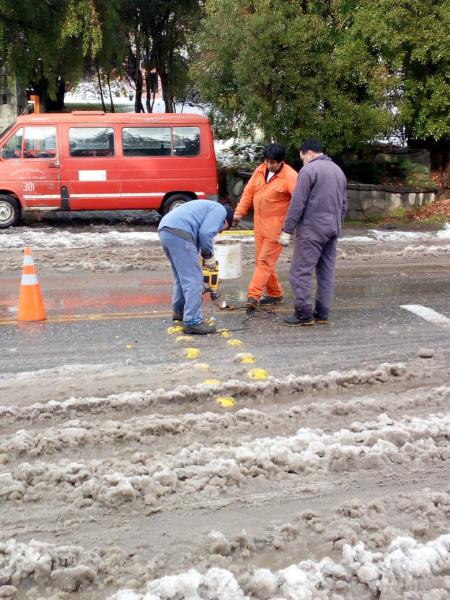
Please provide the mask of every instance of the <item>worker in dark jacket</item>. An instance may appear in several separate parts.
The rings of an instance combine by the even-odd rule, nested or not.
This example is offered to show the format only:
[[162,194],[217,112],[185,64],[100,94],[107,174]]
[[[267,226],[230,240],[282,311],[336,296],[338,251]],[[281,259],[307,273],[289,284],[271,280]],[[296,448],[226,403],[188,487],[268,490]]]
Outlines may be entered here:
[[[282,245],[288,245],[293,232],[296,232],[295,244],[290,271],[290,281],[294,296],[294,315],[286,318],[285,322],[289,325],[310,325],[315,322],[327,324],[334,293],[334,283],[337,241],[341,231],[347,205],[346,196],[346,178],[341,169],[327,156],[323,154],[321,144],[315,140],[308,140],[300,147],[300,156],[304,165],[300,172],[279,240]],[[317,290],[314,310],[311,298],[312,277],[315,269],[317,278]]]
[[214,256],[213,240],[216,235],[223,230],[228,229],[233,224],[233,211],[231,206],[225,206],[216,202],[205,200],[193,200],[171,211],[161,219],[158,229],[159,237],[163,248],[171,264],[174,277],[174,283],[172,303],[173,307],[173,321],[183,321],[183,332],[189,334],[205,334],[214,333],[216,327],[203,322],[201,312],[203,285],[203,273],[199,258],[201,254],[203,268],[214,270],[216,262]]

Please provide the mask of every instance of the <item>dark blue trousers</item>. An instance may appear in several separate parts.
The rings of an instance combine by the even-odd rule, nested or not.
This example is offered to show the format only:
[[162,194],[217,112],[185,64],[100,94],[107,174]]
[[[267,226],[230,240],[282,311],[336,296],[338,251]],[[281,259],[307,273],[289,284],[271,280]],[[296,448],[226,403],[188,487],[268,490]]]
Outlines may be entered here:
[[[333,299],[336,260],[337,236],[325,237],[306,227],[300,227],[296,238],[290,271],[290,281],[294,297],[295,314],[300,318],[311,318],[315,316],[324,319],[328,318]],[[317,288],[314,311],[311,297],[312,279],[315,270],[317,281]]]

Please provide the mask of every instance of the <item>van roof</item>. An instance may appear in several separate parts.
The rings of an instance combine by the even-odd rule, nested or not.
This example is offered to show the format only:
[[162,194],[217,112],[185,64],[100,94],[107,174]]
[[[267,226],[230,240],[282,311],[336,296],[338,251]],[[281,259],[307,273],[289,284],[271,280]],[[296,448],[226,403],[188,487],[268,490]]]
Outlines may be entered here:
[[16,122],[25,125],[35,124],[80,123],[89,123],[96,124],[103,123],[107,124],[122,123],[144,124],[148,123],[169,125],[174,123],[182,125],[194,124],[208,122],[207,117],[197,114],[159,113],[105,113],[101,111],[74,111],[70,113],[45,113],[25,115],[17,117]]

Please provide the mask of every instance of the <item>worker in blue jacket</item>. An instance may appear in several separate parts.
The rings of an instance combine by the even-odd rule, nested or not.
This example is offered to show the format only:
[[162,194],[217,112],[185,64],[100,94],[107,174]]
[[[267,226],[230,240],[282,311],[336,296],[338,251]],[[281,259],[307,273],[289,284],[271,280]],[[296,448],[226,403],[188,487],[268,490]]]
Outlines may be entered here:
[[203,200],[192,200],[171,211],[161,219],[158,229],[159,237],[163,248],[170,261],[174,277],[173,296],[172,300],[174,321],[183,321],[183,331],[187,334],[199,334],[203,335],[215,332],[215,327],[204,322],[201,313],[203,286],[202,267],[199,260],[200,253],[204,268],[214,270],[216,262],[214,256],[213,240],[218,233],[231,227],[233,220],[233,208],[213,201]]

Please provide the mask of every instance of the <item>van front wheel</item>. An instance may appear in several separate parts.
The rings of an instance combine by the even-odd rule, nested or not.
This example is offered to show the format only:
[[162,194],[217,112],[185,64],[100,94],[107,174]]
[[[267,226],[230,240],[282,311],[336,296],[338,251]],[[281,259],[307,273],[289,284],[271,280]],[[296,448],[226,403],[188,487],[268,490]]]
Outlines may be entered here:
[[174,194],[165,200],[160,210],[160,211],[163,216],[167,214],[167,213],[184,204],[192,199],[188,196],[183,194]]
[[17,225],[20,221],[21,217],[21,210],[18,201],[11,197],[7,195],[0,195],[0,229],[4,229],[13,226]]

